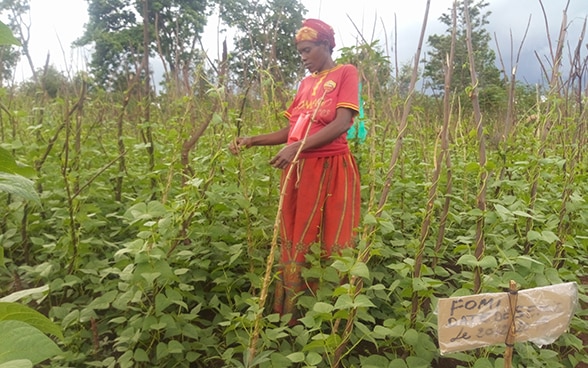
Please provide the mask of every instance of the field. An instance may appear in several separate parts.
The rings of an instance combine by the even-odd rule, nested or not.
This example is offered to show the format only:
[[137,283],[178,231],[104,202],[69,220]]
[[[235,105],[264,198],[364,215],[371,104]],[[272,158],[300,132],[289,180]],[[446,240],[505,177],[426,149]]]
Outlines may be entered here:
[[[0,348],[14,353],[0,363],[25,359],[14,341],[21,331],[5,321],[35,309],[49,319],[26,320],[50,337],[26,358],[45,367],[384,367],[396,368],[459,367],[514,367],[582,367],[588,365],[585,282],[588,259],[588,176],[585,66],[573,69],[567,78],[558,68],[546,74],[545,86],[526,86],[508,80],[497,90],[444,91],[441,95],[416,92],[416,73],[406,88],[382,81],[381,57],[368,45],[348,52],[346,61],[360,66],[367,138],[350,137],[350,146],[359,164],[362,186],[362,220],[357,247],[329,259],[321,259],[318,243],[308,261],[303,277],[320,283],[316,294],[299,295],[298,304],[304,316],[293,328],[270,310],[276,267],[276,217],[279,206],[281,173],[267,164],[279,147],[255,148],[231,156],[227,145],[238,136],[267,132],[285,126],[282,111],[293,92],[264,73],[252,90],[243,93],[206,83],[205,76],[198,76],[189,93],[146,94],[132,82],[125,91],[104,92],[80,77],[50,94],[46,89],[0,89],[0,296]],[[564,334],[547,344],[516,342],[512,351],[504,343],[442,355],[438,343],[438,299],[508,291],[512,283],[520,290],[570,282],[578,284],[579,303]],[[506,331],[498,325],[490,331]]]

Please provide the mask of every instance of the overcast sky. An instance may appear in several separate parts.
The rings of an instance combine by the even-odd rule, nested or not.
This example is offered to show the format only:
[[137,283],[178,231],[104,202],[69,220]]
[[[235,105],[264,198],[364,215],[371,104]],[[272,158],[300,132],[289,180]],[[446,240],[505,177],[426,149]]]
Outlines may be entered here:
[[[307,17],[320,18],[332,25],[336,33],[337,47],[357,45],[358,34],[353,25],[357,26],[368,41],[380,40],[383,46],[386,37],[391,48],[397,31],[398,50],[388,50],[391,56],[397,51],[400,64],[411,62],[418,44],[418,39],[424,18],[426,0],[301,0],[308,10]],[[51,63],[61,70],[84,70],[89,55],[83,50],[71,50],[70,44],[82,34],[84,25],[88,20],[86,0],[31,0],[31,36],[30,45],[35,67],[42,67],[49,52],[51,56]],[[530,28],[523,47],[524,55],[519,67],[518,78],[531,83],[538,82],[540,66],[535,53],[543,57],[549,55],[546,25],[539,0],[487,0],[490,4],[487,9],[491,11],[490,22],[487,29],[496,39],[509,69],[511,56],[511,32],[515,53],[521,42],[530,16]],[[568,12],[568,47],[575,48],[585,19],[588,14],[587,0],[570,0]],[[556,42],[562,19],[563,10],[568,0],[542,0],[548,17],[548,25],[552,42]],[[454,0],[432,0],[427,26],[427,35],[445,33],[445,27],[437,19],[444,13],[448,13]],[[205,38],[214,58],[216,51],[216,23],[207,25]],[[28,65],[21,63],[17,71],[17,80],[30,77]],[[496,42],[492,40],[493,49]]]

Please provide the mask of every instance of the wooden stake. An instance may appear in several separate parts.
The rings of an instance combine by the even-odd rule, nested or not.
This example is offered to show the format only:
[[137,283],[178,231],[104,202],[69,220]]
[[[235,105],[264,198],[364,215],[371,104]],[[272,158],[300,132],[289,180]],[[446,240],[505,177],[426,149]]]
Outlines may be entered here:
[[509,327],[505,341],[506,349],[504,357],[504,368],[512,368],[512,361],[516,331],[515,317],[516,313],[518,294],[517,286],[515,281],[511,280],[509,287],[509,302],[510,310],[508,324],[509,322]]

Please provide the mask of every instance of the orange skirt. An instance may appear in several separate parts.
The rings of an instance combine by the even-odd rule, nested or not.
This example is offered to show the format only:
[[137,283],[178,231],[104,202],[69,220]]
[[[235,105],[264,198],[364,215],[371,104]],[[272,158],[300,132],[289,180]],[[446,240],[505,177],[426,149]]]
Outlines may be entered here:
[[300,159],[292,168],[289,180],[285,182],[289,167],[283,171],[281,186],[285,189],[280,221],[281,248],[279,278],[275,288],[274,311],[282,315],[291,313],[295,323],[295,296],[309,289],[302,277],[301,271],[306,262],[305,257],[313,244],[319,243],[321,247],[321,257],[327,258],[345,248],[354,246],[360,219],[360,182],[358,168],[351,153],[336,156]]

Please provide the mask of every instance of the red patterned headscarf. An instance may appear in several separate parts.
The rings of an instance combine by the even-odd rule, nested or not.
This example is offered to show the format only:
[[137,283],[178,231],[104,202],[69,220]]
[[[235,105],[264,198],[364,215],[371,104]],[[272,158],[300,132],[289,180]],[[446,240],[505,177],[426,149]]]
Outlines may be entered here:
[[324,22],[318,19],[307,19],[303,21],[302,26],[297,32],[295,38],[296,43],[303,41],[309,41],[314,42],[327,41],[331,49],[334,49],[335,45],[334,32],[333,28]]

